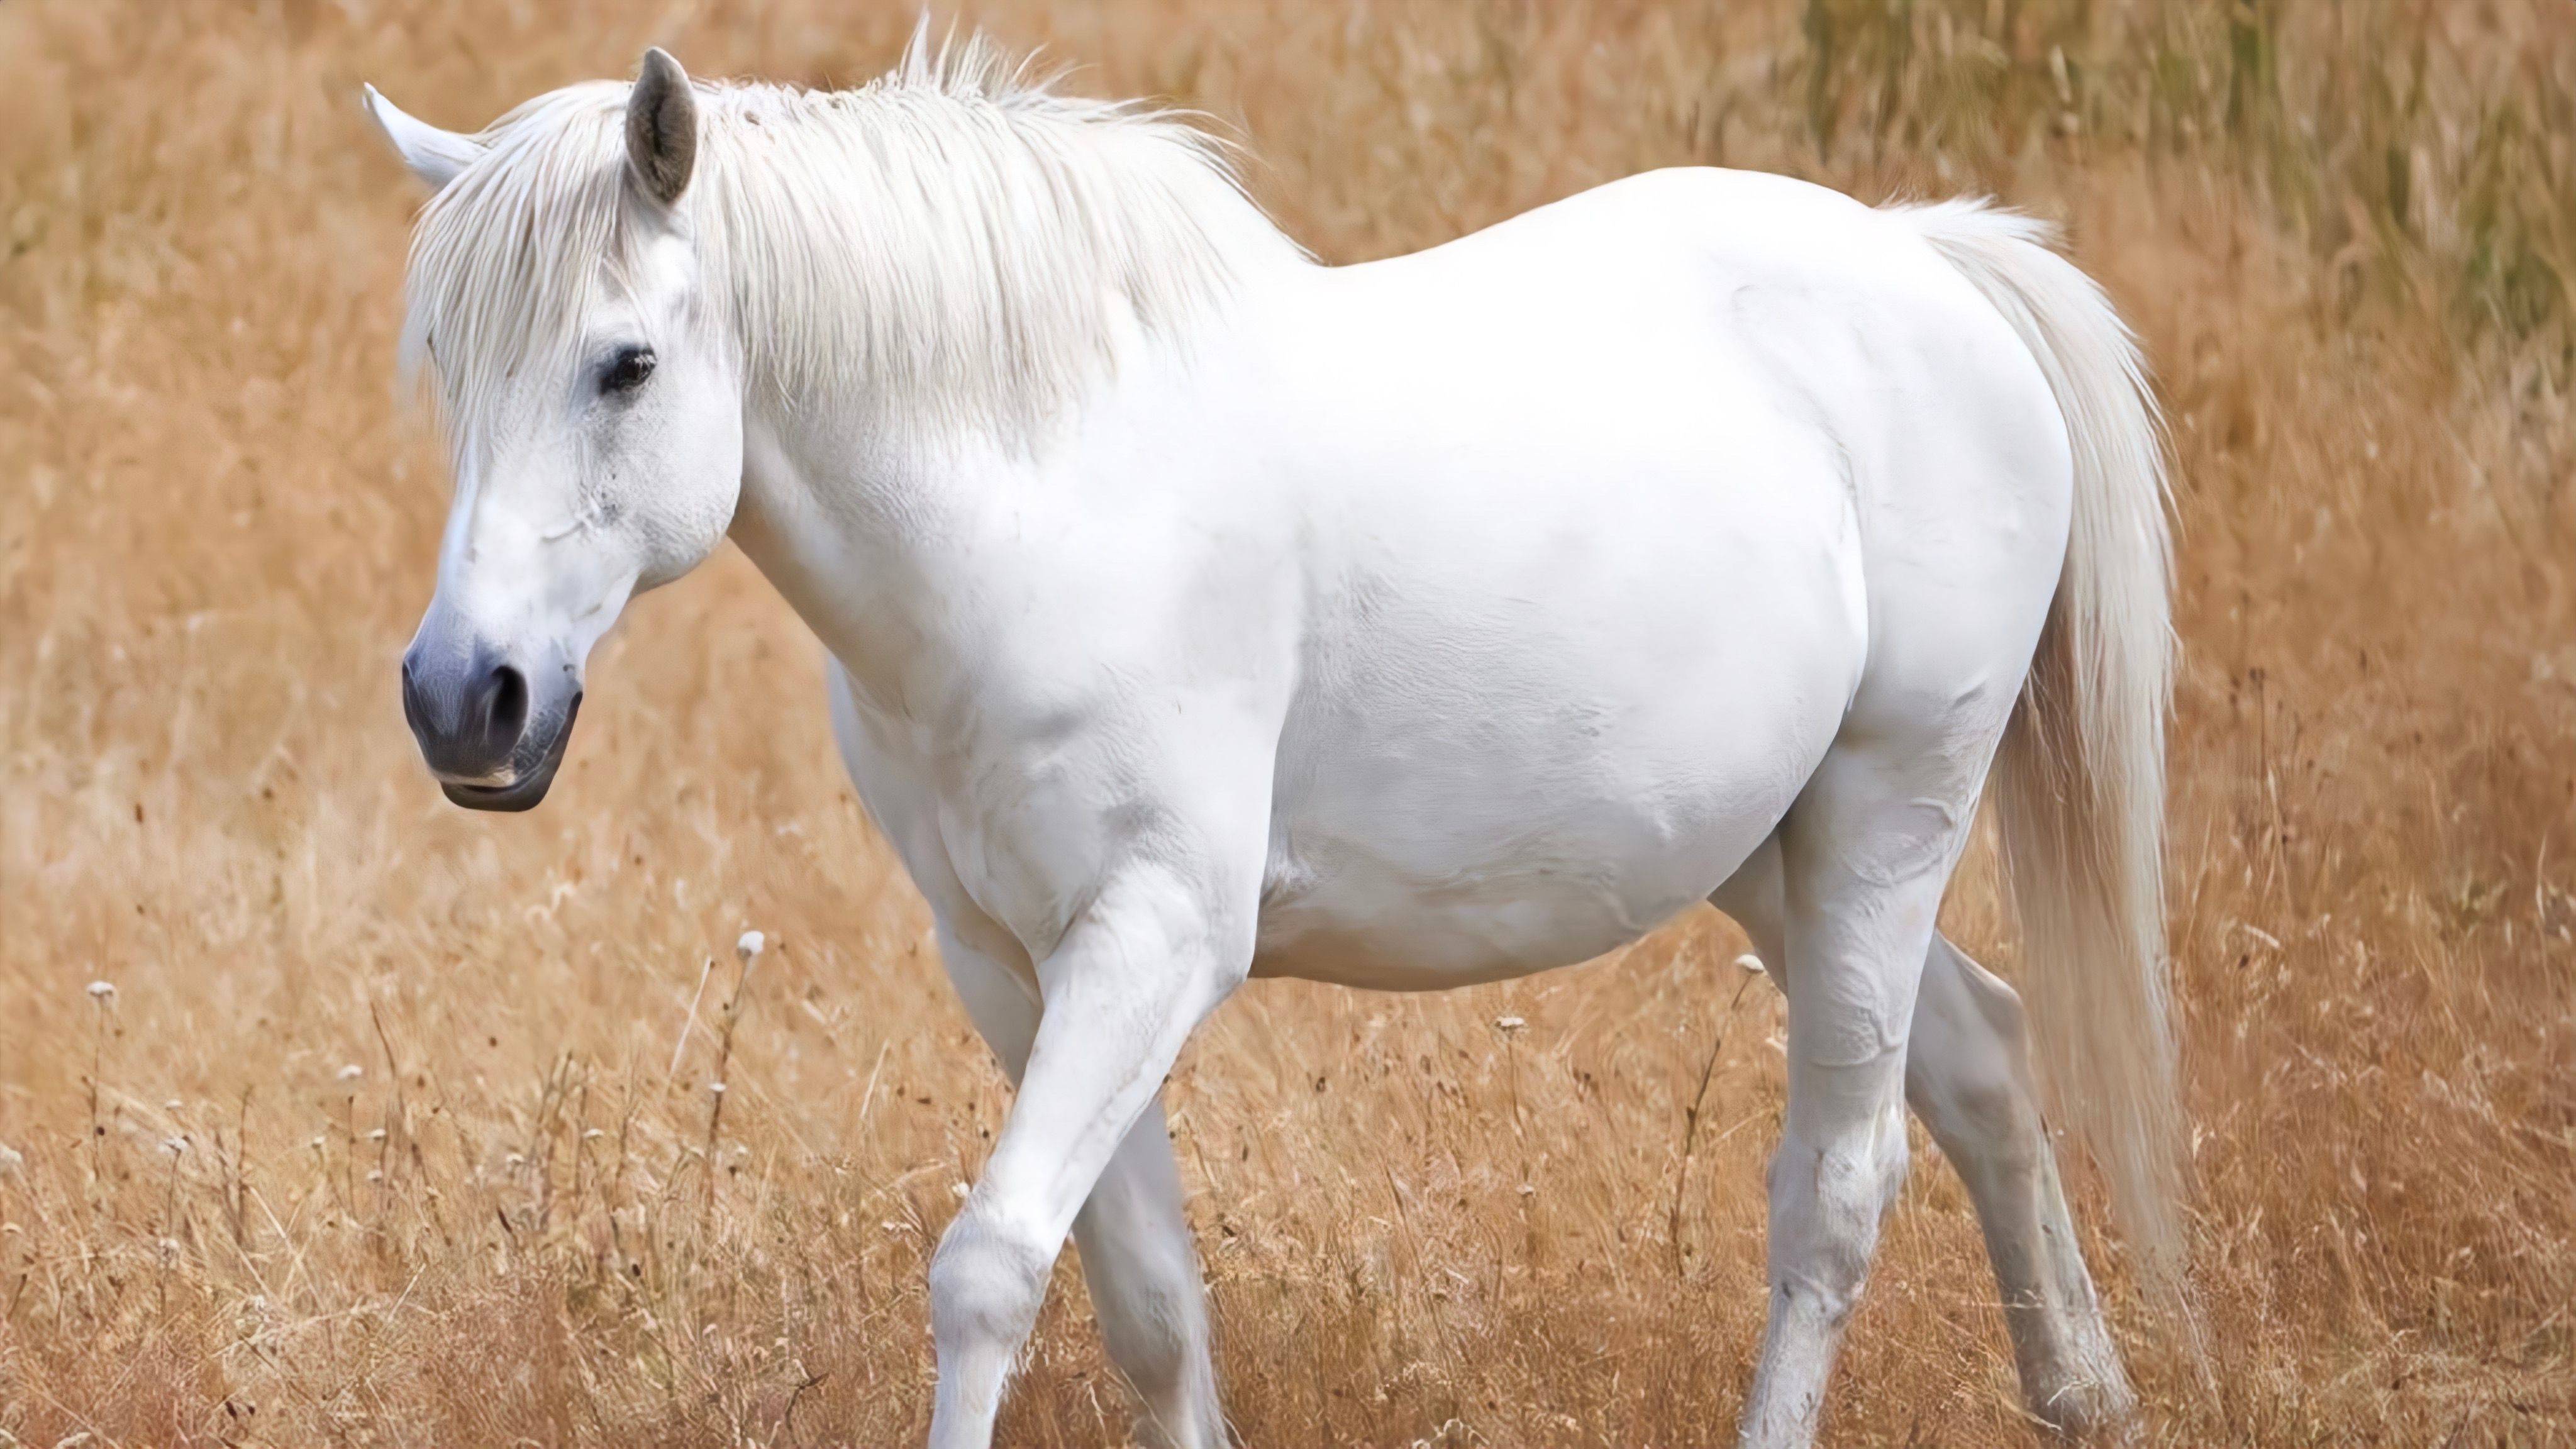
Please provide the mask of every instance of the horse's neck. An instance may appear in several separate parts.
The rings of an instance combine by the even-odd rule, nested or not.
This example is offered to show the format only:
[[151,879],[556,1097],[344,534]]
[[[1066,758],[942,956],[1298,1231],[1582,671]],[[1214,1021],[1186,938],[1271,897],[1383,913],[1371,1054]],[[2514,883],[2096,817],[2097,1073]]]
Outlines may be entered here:
[[831,416],[784,410],[747,417],[744,476],[730,535],[831,652],[846,661],[888,657],[911,630],[909,616],[922,605],[909,582],[920,572],[917,532],[932,494],[919,467],[845,413]]
[[1080,439],[1097,424],[1112,435],[1154,430],[1157,418],[1192,417],[1210,385],[1201,364],[1253,348],[1255,301],[1315,274],[1314,264],[1231,187],[1205,218],[1207,254],[1222,261],[1218,292],[1186,306],[1135,298],[1113,304],[1098,290],[1087,294],[1094,305],[1117,305],[1095,355],[1073,358],[1062,387],[1039,390],[1045,410],[1020,415],[942,405],[943,399],[858,378],[808,372],[795,392],[755,383],[747,410],[745,477],[733,533],[741,547],[849,670],[859,695],[897,696],[896,681],[943,665],[925,654],[958,627],[956,589],[971,588],[972,565],[953,556],[954,541],[1009,506],[1013,489],[1055,487],[1083,473]]
[[866,411],[807,408],[747,419],[744,480],[731,533],[735,541],[850,674],[859,702],[889,711],[931,705],[922,692],[940,693],[956,666],[955,643],[976,600],[978,559],[960,540],[972,538],[1017,490],[1039,485],[1042,462],[1015,444],[984,437],[890,439]]

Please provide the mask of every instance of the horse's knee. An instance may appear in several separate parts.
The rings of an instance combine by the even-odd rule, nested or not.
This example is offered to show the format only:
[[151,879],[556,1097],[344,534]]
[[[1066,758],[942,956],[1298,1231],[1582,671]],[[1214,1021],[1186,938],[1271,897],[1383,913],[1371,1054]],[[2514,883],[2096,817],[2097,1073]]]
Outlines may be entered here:
[[1194,1264],[1136,1260],[1113,1268],[1101,1254],[1087,1252],[1085,1267],[1101,1333],[1113,1359],[1148,1401],[1179,1387],[1188,1377],[1197,1358],[1204,1354],[1202,1292]]
[[943,1234],[928,1274],[934,1336],[941,1345],[1017,1344],[1033,1323],[1045,1293],[1054,1252],[1031,1233],[1013,1230],[1005,1220],[971,1200]]
[[1103,1338],[1113,1360],[1149,1408],[1158,1408],[1180,1397],[1191,1381],[1204,1346],[1197,1342],[1188,1305],[1170,1300],[1139,1301],[1129,1298],[1116,1313],[1104,1313],[1099,1317]]

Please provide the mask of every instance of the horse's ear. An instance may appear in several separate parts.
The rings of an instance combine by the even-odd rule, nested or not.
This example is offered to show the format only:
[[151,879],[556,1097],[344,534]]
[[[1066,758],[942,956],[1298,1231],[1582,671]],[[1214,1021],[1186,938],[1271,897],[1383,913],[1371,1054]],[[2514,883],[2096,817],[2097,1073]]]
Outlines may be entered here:
[[697,147],[697,110],[690,80],[678,62],[667,52],[655,46],[646,52],[627,107],[626,130],[629,169],[643,194],[666,206],[676,203],[690,181]]
[[370,84],[363,87],[362,103],[369,116],[407,167],[435,193],[484,153],[481,145],[470,137],[442,130],[412,117],[395,106]]

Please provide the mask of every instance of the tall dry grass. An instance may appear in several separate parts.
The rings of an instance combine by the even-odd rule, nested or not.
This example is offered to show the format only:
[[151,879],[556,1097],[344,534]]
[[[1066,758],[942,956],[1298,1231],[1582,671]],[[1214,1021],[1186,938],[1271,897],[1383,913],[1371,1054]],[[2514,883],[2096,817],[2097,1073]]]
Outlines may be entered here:
[[[851,82],[889,60],[911,15],[823,0],[160,3],[14,0],[0,14],[0,1144],[0,1444],[891,1444],[918,1437],[927,1411],[923,1260],[1006,1105],[931,959],[925,918],[835,771],[811,645],[738,557],[638,606],[595,663],[589,718],[556,796],[534,817],[468,817],[441,804],[401,728],[391,664],[426,594],[443,496],[437,443],[395,407],[390,348],[410,188],[350,103],[361,78],[451,126],[669,43],[698,71]],[[1986,190],[2058,218],[2143,331],[2162,377],[2183,481],[2173,936],[2189,1038],[2194,1246],[2219,1373],[2211,1395],[2127,1295],[2116,1242],[2093,1242],[2163,1443],[2576,1443],[2576,704],[2576,14],[2558,0],[1782,0],[1726,6],[994,2],[972,17],[1086,66],[1079,88],[1176,97],[1240,126],[1282,222],[1333,260],[1420,246],[1626,171],[1684,161],[1784,168],[1873,195]],[[1170,1089],[1237,1424],[1261,1445],[1690,1445],[1727,1439],[1760,1318],[1760,1186],[1780,1098],[1776,997],[1737,989],[1732,930],[1703,915],[1603,964],[1446,998],[1398,999],[1263,982],[1218,1015]],[[2000,1324],[1964,1195],[1923,1142],[1828,1414],[1835,1442],[1980,1445],[2022,1438]],[[1012,1443],[1120,1443],[1127,1421],[1066,1264],[1005,1426]],[[1953,891],[1952,928],[2008,971],[2013,951],[1982,859]],[[779,939],[747,972],[729,948],[745,925]],[[1684,1114],[1715,1061],[1692,1153]]]

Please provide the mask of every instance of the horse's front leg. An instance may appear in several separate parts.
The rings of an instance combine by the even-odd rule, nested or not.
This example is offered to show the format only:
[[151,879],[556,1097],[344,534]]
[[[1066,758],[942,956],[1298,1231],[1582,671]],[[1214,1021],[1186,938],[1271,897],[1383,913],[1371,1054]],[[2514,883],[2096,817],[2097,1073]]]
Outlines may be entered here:
[[934,1449],[986,1449],[1005,1380],[1037,1313],[1054,1260],[1084,1203],[1146,1111],[1190,1031],[1244,977],[1250,962],[1251,920],[1174,872],[1133,869],[1111,880],[1035,970],[1041,1010],[1015,1103],[981,1180],[943,1237],[929,1274],[938,1380],[930,1440]]
[[1187,1220],[1177,1165],[1159,1093],[1133,1125],[1078,1216],[1074,1231],[1093,1304],[1108,1350],[1141,1399],[1143,1410],[1136,1437],[1154,1449],[1221,1449],[1229,1441],[1214,1370],[1203,1278]]
[[[1217,1389],[1202,1277],[1183,1210],[1184,1198],[1159,1094],[1151,1099],[1096,1182],[1073,1226],[1086,1282],[1108,1351],[1142,1401],[1138,1438],[1155,1449],[1220,1449],[1227,1436]],[[1041,1017],[1041,1001],[1024,955],[1005,937],[972,947],[944,923],[939,940],[943,963],[968,1012],[1015,1087],[1021,1083]]]

